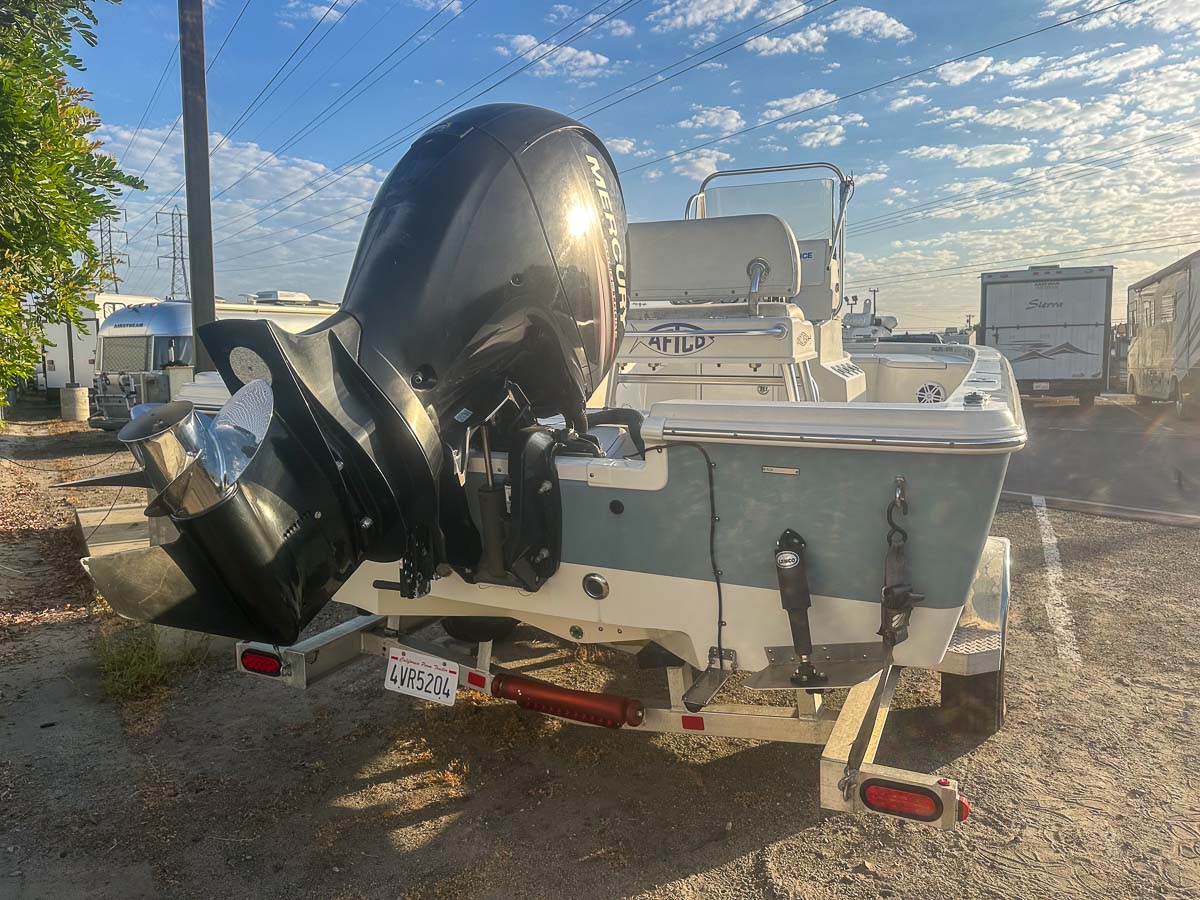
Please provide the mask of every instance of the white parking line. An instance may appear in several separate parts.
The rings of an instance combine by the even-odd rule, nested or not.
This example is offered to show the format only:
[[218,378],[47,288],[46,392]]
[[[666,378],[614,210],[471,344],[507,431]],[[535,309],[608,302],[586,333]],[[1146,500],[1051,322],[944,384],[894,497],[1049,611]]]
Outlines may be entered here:
[[1048,587],[1045,597],[1045,606],[1055,639],[1057,652],[1060,658],[1075,666],[1080,666],[1082,662],[1074,630],[1073,617],[1062,591],[1063,574],[1057,540],[1047,509],[1045,496],[1032,494],[1031,500],[1040,531],[1046,567]]

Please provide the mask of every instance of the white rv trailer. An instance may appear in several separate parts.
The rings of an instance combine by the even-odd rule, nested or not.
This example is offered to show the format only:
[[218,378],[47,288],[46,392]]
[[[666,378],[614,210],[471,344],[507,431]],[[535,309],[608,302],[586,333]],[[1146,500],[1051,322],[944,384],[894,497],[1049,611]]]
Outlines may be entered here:
[[1158,400],[1172,400],[1181,419],[1195,416],[1200,405],[1200,250],[1128,287],[1128,321],[1131,338],[1128,359],[1128,392],[1136,396],[1139,402]]
[[[99,329],[93,413],[89,420],[92,427],[115,431],[130,420],[130,410],[141,403],[169,401],[169,384],[164,368],[173,365],[191,366],[194,361],[191,303],[167,301],[161,303],[133,305],[117,311],[107,318]],[[304,295],[293,295],[285,299],[271,296],[277,292],[259,292],[254,303],[227,303],[217,299],[216,319],[270,319],[287,332],[298,333],[320,323],[339,307],[335,304],[315,302]]]
[[90,295],[89,299],[95,306],[95,310],[87,312],[81,321],[82,330],[68,323],[50,323],[44,327],[43,359],[41,370],[38,374],[39,388],[53,393],[70,384],[93,386],[97,348],[97,334],[100,326],[107,317],[117,310],[133,304],[159,302],[157,297],[97,292]]
[[997,348],[1011,363],[1022,395],[1043,396],[1078,396],[1081,405],[1090,405],[1098,394],[1107,389],[1111,319],[1113,266],[1063,267],[1054,264],[1033,266],[1023,270],[982,273],[979,344]]

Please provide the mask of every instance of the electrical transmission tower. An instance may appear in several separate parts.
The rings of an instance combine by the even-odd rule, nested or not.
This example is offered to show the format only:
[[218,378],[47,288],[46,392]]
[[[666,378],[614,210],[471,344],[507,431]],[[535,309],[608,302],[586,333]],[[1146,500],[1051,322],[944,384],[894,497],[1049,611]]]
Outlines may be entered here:
[[[97,226],[97,241],[100,258],[104,266],[104,276],[101,281],[101,287],[110,287],[113,293],[119,293],[120,280],[116,275],[117,264],[129,265],[129,259],[126,253],[117,249],[114,240],[114,235],[118,236],[120,245],[124,245],[127,240],[127,232],[123,229],[113,227],[113,216],[101,220]],[[122,217],[124,223],[124,210],[121,210]]]
[[171,248],[170,253],[160,253],[158,257],[158,266],[161,270],[163,261],[167,259],[171,259],[171,285],[168,297],[175,300],[181,297],[190,302],[190,294],[187,271],[188,267],[184,213],[176,206],[170,212],[156,212],[156,223],[161,222],[161,217],[166,216],[169,221],[169,230],[158,234],[157,238],[160,249],[164,240],[169,239]]

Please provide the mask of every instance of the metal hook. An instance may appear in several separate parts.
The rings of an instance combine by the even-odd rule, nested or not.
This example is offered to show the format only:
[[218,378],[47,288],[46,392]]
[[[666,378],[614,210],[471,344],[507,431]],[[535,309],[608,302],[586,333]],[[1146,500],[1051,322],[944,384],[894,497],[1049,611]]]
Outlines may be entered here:
[[907,515],[907,511],[894,500],[887,509],[886,518],[890,528],[887,538],[887,542],[891,545],[896,543],[893,539],[898,534],[900,538],[899,543],[907,543],[908,535],[907,531],[895,522],[893,518],[893,514],[898,507],[903,515]]
[[899,534],[899,543],[907,543],[908,535],[906,530],[897,524],[893,518],[894,513],[898,508],[903,516],[908,516],[908,503],[906,493],[906,479],[902,476],[896,476],[894,480],[895,488],[895,498],[887,507],[886,518],[890,529],[887,536],[888,545],[894,545],[898,542],[894,540]]

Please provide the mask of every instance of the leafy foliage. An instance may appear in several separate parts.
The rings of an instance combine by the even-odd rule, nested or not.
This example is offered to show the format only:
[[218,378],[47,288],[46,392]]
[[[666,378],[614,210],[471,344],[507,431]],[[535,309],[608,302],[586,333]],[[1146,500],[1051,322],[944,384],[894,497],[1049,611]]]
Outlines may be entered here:
[[93,0],[4,0],[0,5],[0,404],[4,390],[32,374],[40,361],[44,327],[47,323],[80,322],[82,310],[93,308],[87,294],[112,275],[89,235],[89,228],[117,212],[114,200],[124,188],[145,188],[141,181],[120,171],[114,158],[99,151],[100,144],[91,137],[101,122],[89,105],[89,93],[68,83],[67,69],[83,70],[82,62],[70,49],[76,36],[90,46],[97,44]]

